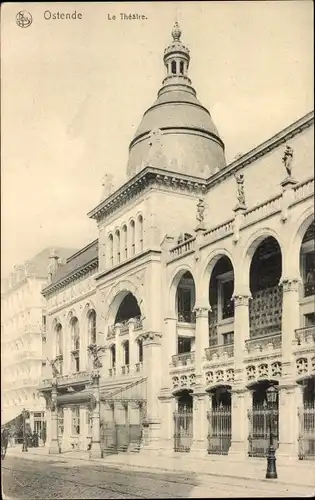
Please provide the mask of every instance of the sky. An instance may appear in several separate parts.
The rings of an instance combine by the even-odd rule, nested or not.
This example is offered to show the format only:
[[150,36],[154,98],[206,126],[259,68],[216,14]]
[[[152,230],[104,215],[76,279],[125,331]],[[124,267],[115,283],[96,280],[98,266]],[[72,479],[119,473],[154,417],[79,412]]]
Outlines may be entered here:
[[[256,146],[313,109],[313,2],[309,0],[283,1],[252,1],[87,3],[9,3],[2,6],[1,33],[1,141],[1,267],[2,277],[6,277],[15,264],[20,264],[48,246],[81,248],[97,237],[96,221],[87,218],[87,213],[100,202],[104,173],[113,173],[115,187],[126,181],[128,147],[146,109],[154,102],[164,76],[163,51],[171,41],[171,30],[176,18],[181,25],[183,43],[189,47],[191,58],[189,74],[200,101],[209,110],[225,144],[227,162]],[[16,25],[16,14],[21,10],[31,12],[33,22],[27,29]],[[75,13],[82,13],[82,19],[44,19],[59,13]],[[144,14],[145,20],[120,20],[120,13]]]

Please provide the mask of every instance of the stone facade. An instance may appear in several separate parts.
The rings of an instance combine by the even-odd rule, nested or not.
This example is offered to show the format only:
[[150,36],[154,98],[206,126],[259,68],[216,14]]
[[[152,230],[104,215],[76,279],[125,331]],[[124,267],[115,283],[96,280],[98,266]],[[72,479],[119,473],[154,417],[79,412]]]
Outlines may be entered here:
[[[49,408],[49,445],[52,451],[75,448],[90,449],[92,456],[119,451],[144,449],[234,456],[239,458],[264,456],[269,442],[269,417],[273,425],[278,458],[314,458],[314,425],[306,423],[314,419],[315,333],[314,294],[314,242],[313,113],[309,113],[256,148],[226,166],[209,165],[210,177],[197,176],[192,164],[190,172],[161,165],[145,164],[125,183],[88,214],[98,224],[99,240],[79,252],[83,262],[56,276],[43,292],[47,302],[47,357],[52,360],[53,373],[46,373],[40,387]],[[293,153],[291,176],[287,177],[283,157],[288,141]],[[174,86],[189,85],[186,74],[167,75],[165,86],[171,79]],[[266,399],[267,389],[274,386],[278,396],[271,412]],[[172,57],[167,62],[167,71],[172,71]],[[95,252],[88,254],[95,243]],[[163,124],[159,115],[159,130]]]

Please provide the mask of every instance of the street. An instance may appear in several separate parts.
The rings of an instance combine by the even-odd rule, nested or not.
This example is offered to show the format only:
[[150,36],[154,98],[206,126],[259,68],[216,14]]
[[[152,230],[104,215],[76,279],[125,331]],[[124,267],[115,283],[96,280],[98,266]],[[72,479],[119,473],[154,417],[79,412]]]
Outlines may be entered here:
[[239,478],[232,478],[200,475],[192,472],[183,473],[139,470],[101,465],[64,458],[56,460],[27,459],[7,456],[2,463],[2,479],[3,497],[11,500],[62,498],[66,499],[149,498],[189,498],[262,497],[312,496],[310,488],[299,486],[288,487],[282,484],[264,482],[251,480],[245,481]]

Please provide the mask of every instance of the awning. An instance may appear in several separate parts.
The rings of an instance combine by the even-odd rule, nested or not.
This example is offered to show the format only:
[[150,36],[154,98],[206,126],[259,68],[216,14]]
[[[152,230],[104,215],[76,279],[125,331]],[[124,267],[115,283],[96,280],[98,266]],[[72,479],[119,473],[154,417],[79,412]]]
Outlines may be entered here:
[[81,391],[83,392],[74,393],[72,392],[57,396],[57,403],[60,404],[71,404],[84,403],[88,402],[91,398],[92,394],[91,392],[85,392]]
[[105,388],[105,387],[100,388],[100,400],[108,402],[122,400],[131,401],[133,400],[146,401],[147,397],[147,377],[142,378],[132,382],[127,382],[117,387],[117,385]]
[[10,423],[14,420],[19,417],[21,417],[21,409],[19,408],[13,407],[15,408],[6,408],[1,410],[1,426],[3,426]]

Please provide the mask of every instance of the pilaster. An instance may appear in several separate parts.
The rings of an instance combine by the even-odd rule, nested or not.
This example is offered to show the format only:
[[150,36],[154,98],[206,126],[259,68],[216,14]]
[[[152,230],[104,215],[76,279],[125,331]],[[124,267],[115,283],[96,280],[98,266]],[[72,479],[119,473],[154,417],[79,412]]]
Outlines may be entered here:
[[128,323],[129,329],[129,373],[131,374],[135,373],[136,366],[137,360],[138,362],[137,355],[137,344],[135,340],[135,335],[134,330],[135,322],[134,318],[131,318]]
[[193,440],[191,448],[191,453],[196,454],[200,456],[207,455],[207,440],[208,428],[207,411],[209,408],[209,395],[204,392],[193,393]]
[[232,397],[231,406],[231,421],[232,429],[231,444],[228,455],[233,457],[233,459],[244,460],[247,458],[248,452],[249,421],[248,416],[248,411],[252,405],[252,395],[251,391],[245,388],[240,388],[234,387],[231,392]]
[[288,209],[294,198],[294,194],[293,187],[298,183],[295,179],[290,176],[289,176],[281,182],[282,191],[281,212],[281,220],[284,224],[288,219],[289,215],[288,213]]
[[300,278],[284,278],[281,282],[283,290],[282,317],[282,360],[283,364],[282,369],[282,377],[291,380],[293,377],[293,349],[295,337],[295,330],[299,328],[300,324],[299,295],[299,288]]
[[303,405],[303,386],[295,383],[287,383],[283,380],[281,380],[278,387],[279,391],[279,446],[277,452],[277,463],[286,463],[290,460],[298,460],[299,450],[299,424],[298,409]]
[[67,407],[63,407],[63,425],[62,446],[62,451],[67,451],[71,450],[70,439],[70,438],[72,434],[72,413],[71,408]]
[[208,323],[209,307],[202,307],[199,306],[195,307],[196,317],[195,345],[195,356],[196,376],[197,384],[198,382],[202,383],[203,365],[205,358],[205,350],[209,345],[209,327]]
[[238,242],[240,238],[240,229],[243,223],[244,219],[244,214],[247,210],[247,206],[244,204],[238,204],[234,209],[234,213],[233,234],[233,242],[234,244],[238,243]]
[[173,417],[176,407],[176,399],[170,392],[166,392],[160,395],[158,399],[159,399],[160,408],[161,424],[159,442],[160,448],[165,452],[172,453],[174,449],[174,417]]
[[170,381],[169,366],[171,362],[172,358],[177,352],[177,318],[170,314],[164,319],[165,327],[165,334],[163,340],[162,350],[165,369],[163,370],[162,377],[162,388],[168,388],[170,385]]

